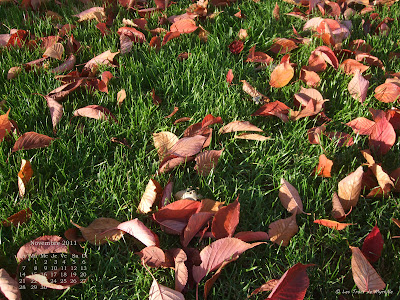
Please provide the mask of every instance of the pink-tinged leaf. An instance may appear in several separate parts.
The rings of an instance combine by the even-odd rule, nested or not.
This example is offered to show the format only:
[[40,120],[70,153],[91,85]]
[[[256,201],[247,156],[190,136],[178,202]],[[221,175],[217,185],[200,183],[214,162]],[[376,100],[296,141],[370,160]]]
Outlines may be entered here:
[[188,269],[185,264],[185,263],[188,259],[187,254],[182,249],[176,248],[168,251],[172,254],[175,264],[174,270],[175,268],[175,290],[181,292],[185,287],[187,283],[189,278],[189,274]]
[[281,219],[274,222],[269,225],[269,229],[268,234],[270,238],[271,241],[279,245],[284,246],[288,246],[291,238],[298,232],[298,226],[296,222],[296,214],[294,214],[290,217],[285,219]]
[[206,176],[210,173],[212,169],[214,169],[217,164],[220,157],[223,151],[223,149],[221,150],[210,150],[204,151],[198,154],[195,159],[196,163],[195,167],[194,168],[198,173],[198,174],[202,176]]
[[307,289],[309,285],[309,279],[306,270],[309,267],[315,265],[311,264],[304,265],[300,263],[298,263],[286,271],[277,283],[270,294],[267,299],[282,300],[287,299],[296,300],[300,300],[304,299]]
[[303,31],[307,30],[308,29],[315,31],[317,31],[316,30],[320,24],[324,19],[320,17],[315,17],[307,21],[303,27]]
[[181,33],[177,31],[173,32],[167,32],[164,37],[163,39],[162,46],[163,46],[168,42],[171,40],[176,38],[180,36]]
[[85,74],[96,73],[98,69],[99,65],[114,66],[113,62],[116,55],[120,53],[118,52],[120,51],[113,53],[109,50],[106,51],[88,61],[84,66],[83,71],[82,73]]
[[392,126],[389,121],[385,118],[380,118],[376,123],[369,137],[369,146],[371,150],[382,155],[386,154],[394,144],[396,141],[396,134]]
[[228,264],[233,261],[237,260],[239,256],[237,255],[235,256],[234,256],[228,260],[225,260],[211,278],[206,281],[204,288],[204,299],[207,300],[208,295],[211,290],[212,287],[215,282],[219,277],[223,268]]
[[159,246],[159,239],[157,235],[144,225],[141,221],[136,218],[135,219],[121,223],[115,228],[123,231],[131,235],[143,243],[144,245],[149,246]]
[[351,74],[355,75],[357,70],[361,73],[362,73],[369,69],[369,66],[366,66],[359,62],[353,59],[346,59],[340,64],[340,68],[346,73],[344,74],[351,75]]
[[250,231],[247,231],[243,232],[238,232],[234,237],[239,239],[245,242],[262,241],[268,241],[269,239],[268,233],[259,231],[256,232]]
[[289,107],[283,103],[277,100],[277,101],[272,102],[268,103],[265,104],[252,114],[252,116],[276,116],[282,120],[284,122],[288,122],[288,119]]
[[317,87],[319,84],[321,80],[321,79],[317,73],[308,69],[308,67],[302,67],[301,69],[300,76],[300,80],[301,80],[309,86],[313,87]]
[[201,202],[187,199],[183,199],[171,203],[161,209],[153,214],[153,219],[158,222],[161,222],[167,220],[188,221],[191,215],[193,215],[201,205]]
[[0,269],[0,292],[9,300],[18,300],[22,299],[21,294],[19,288],[18,282],[11,277],[7,272],[4,268]]
[[240,210],[240,204],[237,198],[234,202],[226,206],[219,209],[215,215],[212,224],[211,230],[216,239],[227,237],[232,237],[239,222]]
[[365,135],[370,135],[372,132],[374,128],[375,122],[366,118],[362,117],[359,117],[345,124],[348,126],[352,128],[354,133],[356,134]]
[[75,81],[61,86],[55,89],[46,95],[45,98],[50,98],[56,101],[60,101],[62,100],[72,92],[78,88],[84,83],[84,79],[79,79]]
[[303,109],[299,111],[295,111],[291,110],[290,113],[290,119],[293,120],[297,120],[304,117],[314,116],[321,112],[322,109],[324,104],[325,100],[321,101],[318,101],[314,99],[310,99],[307,104]]
[[185,300],[183,294],[177,291],[164,286],[160,284],[154,279],[151,287],[149,293],[149,300]]
[[335,54],[329,47],[325,46],[319,46],[313,51],[319,51],[321,54],[323,59],[329,64],[337,70],[339,66],[338,60]]
[[43,236],[29,242],[22,246],[17,253],[16,257],[19,263],[24,260],[33,255],[47,254],[52,253],[68,253],[68,247],[65,240],[59,236],[51,235],[53,236]]
[[325,100],[324,99],[320,92],[317,90],[313,88],[305,88],[301,87],[300,92],[299,92],[294,95],[295,99],[302,107],[307,106],[308,103],[313,99],[319,102],[323,102]]
[[333,161],[329,159],[323,154],[321,156],[320,154],[318,166],[316,167],[315,174],[322,177],[329,178],[331,177],[331,170],[333,165]]
[[122,27],[118,29],[117,33],[120,35],[124,35],[130,38],[131,41],[135,43],[142,43],[146,41],[146,38],[144,34],[136,29],[131,27]]
[[363,244],[361,250],[367,260],[371,263],[375,263],[380,257],[383,249],[384,241],[379,229],[376,224],[370,233],[369,233],[365,239]]
[[145,214],[150,212],[153,205],[155,201],[161,197],[162,189],[161,185],[155,180],[154,179],[150,179],[147,185],[144,193],[139,204],[137,211],[140,213]]
[[263,292],[270,291],[272,291],[279,281],[280,280],[275,279],[271,279],[260,287],[256,289],[252,292],[250,296]]
[[351,208],[356,206],[361,192],[363,175],[364,173],[361,165],[357,170],[349,175],[343,179],[338,183],[338,195],[344,211],[348,211]]
[[400,85],[394,83],[388,82],[385,83],[375,88],[375,93],[374,97],[380,101],[385,103],[389,103],[394,102],[399,99],[400,95]]
[[361,74],[359,70],[357,69],[353,78],[349,83],[348,87],[348,91],[349,91],[351,96],[355,99],[362,103],[365,101],[367,95],[367,91],[369,86],[369,81],[364,78]]
[[59,73],[72,70],[74,67],[76,62],[76,58],[74,55],[70,55],[65,62],[60,65],[57,67],[49,71],[49,72],[54,73]]
[[231,84],[232,80],[233,82],[234,77],[232,69],[229,69],[229,70],[226,76],[226,80],[228,84]]
[[172,198],[173,189],[174,185],[174,182],[170,180],[169,180],[166,186],[164,187],[163,192],[161,198],[160,210],[162,208],[171,202]]
[[246,243],[240,240],[235,238],[227,237],[218,240],[206,247],[200,252],[201,262],[200,266],[193,266],[193,277],[196,283],[199,283],[208,273],[213,271],[217,269],[222,265],[224,261],[228,260],[233,257],[238,256],[247,250],[264,243],[265,242],[261,242],[250,244]]
[[262,130],[256,126],[247,121],[234,121],[222,127],[219,131],[220,134],[231,133],[229,132],[245,131],[249,131],[262,132]]
[[168,152],[167,154],[170,155],[172,154],[177,156],[184,157],[193,156],[200,152],[202,149],[205,142],[207,138],[201,135],[196,135],[192,137],[185,137],[178,140],[171,148]]
[[355,51],[356,53],[355,59],[360,62],[362,62],[370,66],[376,66],[382,69],[384,68],[383,65],[382,61],[368,53],[358,52],[360,51]]
[[13,147],[12,152],[14,152],[20,150],[27,150],[32,149],[41,148],[49,146],[54,139],[48,136],[36,133],[37,132],[26,132],[20,137],[18,139],[15,143]]
[[73,112],[73,115],[76,117],[80,116],[100,120],[108,120],[110,116],[116,123],[118,121],[115,117],[108,109],[98,105],[88,105],[88,106],[78,109]]
[[342,230],[348,226],[351,225],[356,225],[352,223],[340,223],[338,222],[325,219],[320,219],[318,220],[314,220],[314,223],[321,225],[322,225],[329,228],[338,230]]
[[336,192],[333,194],[332,201],[332,215],[336,220],[341,221],[345,219],[346,215],[346,214],[340,201],[340,199],[337,193]]
[[259,134],[245,133],[241,133],[239,134],[234,136],[235,139],[255,140],[256,141],[265,141],[270,139],[271,137],[264,136]]
[[61,119],[63,114],[63,105],[56,101],[51,98],[46,98],[47,104],[49,108],[53,126],[53,128],[54,130]]
[[170,30],[172,32],[178,32],[182,34],[194,32],[198,27],[193,19],[183,19],[175,22],[171,25]]
[[188,223],[183,233],[182,243],[183,247],[187,247],[189,243],[192,239],[208,222],[213,216],[214,214],[210,212],[199,212],[194,214],[189,218]]
[[187,162],[194,160],[194,157],[183,157],[175,155],[168,155],[161,161],[158,172],[160,173],[160,174],[168,172],[172,170],[176,167]]
[[309,71],[320,72],[324,71],[326,69],[327,65],[323,57],[322,58],[322,54],[320,51],[316,51],[314,50],[311,54],[308,61],[308,65],[307,68]]
[[325,131],[325,127],[324,125],[320,125],[322,126],[314,127],[308,130],[307,135],[308,133],[308,139],[311,144],[320,144],[320,137],[323,133]]
[[289,212],[293,214],[304,213],[302,201],[298,192],[290,183],[283,178],[282,177],[280,182],[281,186],[279,190],[279,197],[282,204],[287,210]]
[[165,254],[162,249],[156,246],[149,246],[136,253],[141,259],[142,263],[142,264],[147,265],[151,267],[157,268],[161,266],[166,262],[166,258]]
[[56,269],[58,270],[45,272],[44,274],[35,274],[29,275],[24,278],[27,282],[33,285],[39,285],[43,287],[57,290],[61,290],[69,288],[80,283],[86,282],[86,280],[80,279],[77,272],[73,268],[73,266],[67,266],[67,267]]
[[362,292],[375,293],[385,288],[386,285],[376,271],[371,265],[365,257],[358,247],[349,246],[352,252],[352,256],[351,263],[353,277],[354,281],[357,286]]

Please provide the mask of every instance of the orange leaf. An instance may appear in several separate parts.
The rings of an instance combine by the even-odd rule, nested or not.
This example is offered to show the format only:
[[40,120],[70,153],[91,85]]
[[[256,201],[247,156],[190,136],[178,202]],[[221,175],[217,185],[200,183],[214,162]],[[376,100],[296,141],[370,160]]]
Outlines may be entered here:
[[24,197],[26,189],[26,187],[30,179],[33,175],[33,171],[29,160],[22,159],[21,166],[21,168],[18,174],[18,183],[19,193],[20,197]]
[[279,245],[286,246],[288,246],[291,238],[298,232],[298,226],[296,222],[296,214],[294,214],[290,217],[285,219],[281,219],[270,224],[269,227],[268,235],[269,235],[271,241]]
[[187,33],[191,33],[195,31],[198,27],[193,19],[182,19],[180,20],[175,22],[171,25],[170,30],[172,32]]
[[285,62],[280,64],[275,68],[271,74],[271,78],[269,83],[271,87],[280,88],[286,86],[294,76],[294,70],[292,66],[291,66],[289,62],[285,61]]
[[10,110],[10,108],[4,115],[0,115],[0,142],[2,142],[7,134],[11,132],[11,124],[8,118],[8,117]]
[[338,183],[338,194],[339,198],[344,210],[347,211],[352,207],[356,206],[361,192],[362,184],[362,178],[364,173],[361,165],[357,170],[349,175],[343,179]]
[[170,132],[161,132],[157,133],[153,133],[153,139],[154,145],[156,149],[160,159],[162,159],[167,152],[176,144],[179,139],[176,135]]
[[358,247],[349,246],[352,252],[352,256],[351,263],[353,277],[354,281],[357,286],[362,292],[375,293],[380,290],[384,289],[386,285],[385,284],[379,275],[371,265],[362,253]]
[[329,228],[338,230],[342,230],[348,226],[351,225],[356,225],[352,223],[340,223],[338,222],[325,219],[320,219],[318,220],[314,220],[314,223],[322,225]]
[[217,164],[220,157],[223,151],[223,149],[220,150],[208,150],[200,153],[195,157],[196,164],[194,168],[198,173],[199,174],[206,177]]
[[294,49],[298,48],[298,47],[295,42],[291,39],[283,38],[278,38],[274,39],[274,42],[270,49],[270,51],[276,54],[285,54],[293,50]]
[[323,154],[319,156],[319,162],[317,167],[316,169],[316,173],[317,175],[322,177],[329,178],[331,177],[331,169],[333,165],[333,161],[329,159]]
[[319,76],[316,72],[310,70],[309,71],[307,67],[302,67],[300,73],[300,80],[301,80],[307,84],[309,86],[314,87],[318,86],[321,80]]
[[400,95],[400,85],[394,84],[396,83],[387,82],[375,88],[375,93],[374,97],[380,101],[385,103],[389,103],[394,102],[399,99]]
[[43,57],[49,57],[54,58],[60,60],[62,59],[62,56],[64,52],[64,48],[62,44],[60,43],[56,43],[50,47],[46,49],[45,54],[44,52]]
[[273,16],[275,20],[279,20],[280,16],[280,9],[277,2],[276,2],[273,12]]
[[346,59],[340,64],[340,68],[346,73],[344,74],[351,75],[351,74],[355,75],[357,69],[358,70],[362,73],[369,69],[369,66],[366,66],[359,62],[353,59]]
[[265,141],[270,139],[271,137],[264,136],[259,134],[244,133],[240,133],[240,134],[234,136],[235,139],[255,140],[256,141]]
[[231,83],[234,77],[232,70],[233,69],[229,69],[229,70],[226,76],[226,80],[228,84],[232,84]]

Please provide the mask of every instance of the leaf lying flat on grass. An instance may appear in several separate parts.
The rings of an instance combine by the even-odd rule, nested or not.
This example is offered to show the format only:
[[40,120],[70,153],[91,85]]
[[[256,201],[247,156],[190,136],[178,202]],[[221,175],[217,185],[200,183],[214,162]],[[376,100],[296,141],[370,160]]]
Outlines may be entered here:
[[384,241],[379,229],[377,225],[375,225],[371,232],[368,234],[363,243],[361,250],[366,259],[371,263],[375,263],[380,257],[383,249]]
[[344,211],[348,211],[352,207],[356,207],[361,191],[362,185],[363,169],[361,165],[357,170],[349,175],[343,179],[338,183],[338,195]]
[[356,224],[348,223],[340,223],[338,222],[325,219],[320,219],[318,220],[314,220],[314,223],[322,225],[326,227],[338,230],[342,230],[348,226],[350,225],[354,225]]
[[18,300],[22,299],[21,294],[19,288],[18,282],[11,277],[4,268],[0,269],[0,291],[7,299],[12,300]]
[[262,130],[256,126],[247,121],[234,121],[230,123],[229,123],[221,128],[219,131],[220,134],[231,133],[229,132],[245,131],[249,131],[262,132]]
[[288,182],[283,178],[281,178],[281,186],[279,192],[279,197],[282,204],[287,210],[289,212],[293,214],[302,213],[304,213],[303,209],[303,205],[299,194],[297,190]]
[[316,166],[315,174],[322,177],[329,178],[331,177],[331,170],[333,165],[333,161],[329,159],[323,154],[322,153],[319,157],[319,162],[317,168]]
[[209,212],[198,212],[194,214],[189,218],[187,225],[184,230],[183,233],[182,239],[181,239],[183,247],[187,247],[189,243],[192,239],[208,222],[214,215],[213,213]]
[[161,266],[165,263],[166,259],[165,254],[163,250],[156,246],[149,246],[136,253],[141,258],[142,264],[144,264],[150,267],[157,268]]
[[185,300],[183,294],[179,292],[159,284],[155,279],[154,279],[151,287],[149,293],[149,300]]
[[269,82],[270,86],[277,88],[280,88],[286,86],[294,76],[294,69],[290,64],[290,63],[287,59],[276,67],[271,74],[271,77]]
[[108,109],[98,105],[88,105],[88,106],[80,108],[74,111],[73,114],[76,117],[80,116],[100,120],[108,120],[110,116],[116,123],[117,121],[116,117],[108,110]]
[[195,157],[196,164],[194,168],[198,173],[199,175],[203,176],[207,176],[211,171],[216,166],[221,155],[222,155],[223,149],[219,150],[207,150],[200,153]]
[[240,204],[237,198],[234,202],[226,206],[219,209],[215,215],[212,224],[211,230],[215,238],[218,239],[226,237],[231,237],[234,233],[237,226],[239,222],[240,212]]
[[148,246],[159,246],[159,239],[157,235],[143,224],[141,221],[136,218],[135,219],[118,224],[118,226],[114,229],[118,229],[123,231],[129,234],[137,239],[145,245]]
[[351,263],[353,277],[354,281],[357,286],[362,292],[375,293],[385,288],[386,285],[376,271],[371,265],[362,253],[359,248],[355,247],[349,246],[352,252],[352,256]]
[[268,234],[270,238],[271,241],[279,245],[286,246],[288,246],[291,238],[298,232],[298,226],[296,222],[296,214],[294,214],[290,217],[285,219],[281,219],[274,222],[269,225],[269,229]]
[[29,207],[26,209],[22,210],[14,214],[1,223],[1,225],[7,227],[13,225],[13,226],[17,226],[20,224],[26,223],[31,216],[32,216],[32,212]]
[[110,218],[104,218],[100,217],[102,218],[95,219],[89,226],[85,227],[79,225],[71,221],[72,224],[78,228],[81,232],[83,237],[92,244],[97,245],[101,245],[106,243],[109,241],[118,241],[123,236],[124,232],[118,229],[117,229],[120,222],[114,219]]
[[387,119],[384,117],[376,121],[375,125],[372,130],[369,136],[369,146],[372,151],[380,154],[385,155],[390,149],[396,141],[396,133],[393,127]]
[[5,114],[1,115],[0,116],[0,142],[2,142],[4,140],[5,136],[11,132],[11,124],[8,118],[8,117],[10,110],[10,108]]
[[20,137],[18,139],[15,143],[13,147],[12,152],[14,152],[20,150],[27,150],[32,149],[41,148],[49,146],[54,139],[54,138],[34,132],[26,132]]

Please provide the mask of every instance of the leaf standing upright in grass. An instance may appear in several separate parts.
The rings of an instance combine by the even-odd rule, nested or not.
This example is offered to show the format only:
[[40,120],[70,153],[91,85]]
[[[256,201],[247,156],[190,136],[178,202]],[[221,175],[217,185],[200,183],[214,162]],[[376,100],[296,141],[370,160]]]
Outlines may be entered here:
[[211,230],[216,239],[233,236],[236,228],[239,222],[240,210],[240,204],[237,198],[234,202],[224,207],[220,208],[214,217],[212,224]]
[[8,118],[8,117],[10,110],[10,108],[4,115],[0,115],[0,142],[2,142],[3,141],[5,136],[11,132],[11,124]]
[[150,212],[153,205],[157,198],[161,198],[162,191],[162,187],[161,186],[156,180],[152,179],[150,179],[147,185],[144,193],[138,206],[137,210],[139,213],[146,214]]
[[356,69],[353,79],[349,82],[348,89],[349,92],[352,97],[362,103],[365,101],[367,95],[367,91],[369,86],[369,81],[364,78],[361,74],[359,70],[360,69]]
[[20,197],[24,197],[26,191],[26,187],[30,179],[33,175],[33,171],[29,160],[22,159],[21,166],[21,168],[18,174],[18,185],[19,193]]
[[299,194],[297,190],[288,182],[283,178],[281,178],[281,186],[279,192],[279,197],[283,206],[287,209],[287,211],[293,214],[302,213],[304,213],[303,209],[303,205]]
[[232,70],[233,69],[229,69],[227,74],[226,76],[226,80],[229,85],[232,83],[234,76]]
[[380,290],[384,289],[386,285],[376,271],[371,265],[365,257],[358,247],[349,246],[352,252],[352,256],[351,263],[353,277],[354,281],[357,286],[362,292],[375,293]]

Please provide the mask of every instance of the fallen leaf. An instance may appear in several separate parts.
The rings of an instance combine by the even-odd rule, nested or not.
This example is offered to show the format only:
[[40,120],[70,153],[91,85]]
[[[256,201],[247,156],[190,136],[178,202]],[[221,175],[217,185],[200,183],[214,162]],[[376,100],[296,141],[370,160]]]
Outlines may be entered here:
[[338,195],[344,211],[348,211],[351,208],[356,206],[361,192],[363,172],[362,166],[356,168],[358,169],[343,179],[338,183]]
[[176,144],[179,139],[176,135],[170,132],[169,132],[163,131],[165,132],[153,133],[153,139],[154,145],[156,149],[160,159],[162,159],[167,152]]
[[46,101],[49,108],[53,126],[53,129],[54,131],[57,125],[60,121],[62,117],[63,113],[63,105],[58,102],[52,99],[53,98],[46,97]]
[[189,243],[193,238],[208,222],[213,216],[214,214],[210,212],[198,212],[189,217],[188,223],[183,232],[182,241],[181,240],[183,247],[187,247]]
[[192,119],[189,117],[184,117],[180,118],[174,121],[173,124],[174,125],[178,124],[179,123],[190,121]]
[[116,117],[107,109],[99,105],[89,105],[82,108],[80,108],[74,111],[73,114],[76,117],[80,116],[100,120],[108,120],[110,116],[116,123],[117,121]]
[[262,130],[256,126],[247,121],[234,121],[222,127],[219,131],[220,134],[231,133],[229,132],[245,131],[249,131],[262,132]]
[[371,232],[368,234],[363,243],[361,250],[362,253],[365,257],[371,264],[377,262],[380,257],[383,249],[384,241],[381,233],[380,232],[379,228],[375,225]]
[[118,106],[121,106],[123,102],[126,98],[126,93],[125,89],[121,89],[117,94],[117,102]]
[[79,79],[75,81],[61,86],[52,91],[45,96],[46,99],[50,98],[51,99],[56,101],[60,101],[62,100],[72,92],[78,88],[84,83],[84,79]]
[[400,85],[395,84],[390,82],[387,82],[375,88],[375,93],[374,97],[380,101],[386,103],[390,103],[394,102],[399,99],[400,95]]
[[223,263],[225,261],[235,256],[238,256],[247,250],[264,243],[265,242],[261,242],[250,244],[246,243],[236,238],[227,237],[218,240],[214,242],[202,249],[200,253],[202,263],[198,266],[193,266],[193,277],[196,283],[198,283],[209,273],[219,268]]
[[285,219],[281,219],[274,222],[269,225],[269,229],[268,234],[270,238],[271,241],[279,245],[284,246],[288,246],[291,238],[298,232],[298,226],[296,222],[296,214],[294,214],[290,217]]
[[238,135],[235,135],[234,138],[237,139],[244,139],[249,140],[264,141],[268,140],[272,137],[268,137],[258,134],[242,133]]
[[178,140],[171,148],[168,152],[167,154],[171,154],[182,157],[186,157],[193,156],[200,152],[202,149],[205,142],[207,138],[204,136],[200,135],[196,135],[192,137],[185,137]]
[[375,163],[371,166],[370,167],[375,176],[377,180],[379,185],[384,193],[388,193],[394,186],[394,184],[392,180],[388,174],[383,170],[381,166]]
[[198,201],[186,199],[181,199],[183,200],[178,200],[167,205],[153,214],[153,219],[159,223],[166,220],[174,220],[187,222],[192,215],[197,212],[197,211],[202,204]]
[[372,130],[369,136],[369,146],[371,150],[379,154],[384,155],[389,151],[396,141],[396,134],[393,127],[390,123],[386,118],[381,118],[375,122],[375,125]]
[[0,116],[0,142],[2,142],[7,134],[11,132],[11,124],[8,117],[9,116],[10,108],[5,114],[1,115]]
[[241,240],[245,242],[262,241],[268,241],[269,239],[269,237],[267,233],[266,232],[256,231],[258,232],[249,231],[246,231],[242,232],[238,232],[234,237]]
[[175,106],[173,110],[169,115],[164,117],[165,118],[170,118],[176,114],[178,112],[179,108],[180,107]]
[[210,212],[214,214],[222,208],[225,202],[221,202],[210,199],[202,199],[201,201],[201,205],[197,211],[198,212]]
[[171,25],[170,30],[172,32],[178,32],[182,34],[194,32],[198,27],[193,19],[182,19],[175,22]]
[[342,205],[340,201],[340,199],[337,193],[335,191],[332,198],[332,215],[336,220],[340,221],[344,219],[345,219],[346,215]]
[[359,62],[353,59],[346,59],[340,64],[340,68],[346,73],[344,74],[351,75],[351,74],[355,75],[357,70],[361,73],[362,73],[369,69],[369,66],[366,66]]
[[354,145],[354,141],[353,137],[349,134],[342,132],[325,132],[324,134],[331,140],[335,142],[339,148],[344,146],[349,147],[353,145]]
[[8,227],[12,225],[14,226],[18,226],[20,224],[26,223],[31,216],[32,214],[32,212],[29,207],[16,213],[9,217],[4,221],[0,224],[3,226]]
[[260,104],[264,96],[253,87],[245,80],[241,80],[241,81],[243,84],[242,88],[244,92],[251,96],[253,98],[253,102],[257,103],[255,104]]
[[226,76],[226,80],[228,84],[232,84],[231,83],[233,80],[234,76],[232,70],[233,69],[229,69],[229,70]]
[[97,72],[99,65],[114,66],[113,61],[114,61],[114,57],[119,54],[119,51],[113,53],[109,50],[106,51],[98,55],[90,60],[85,64],[82,73],[83,73],[82,77],[83,76],[87,74],[94,74]]
[[369,81],[367,80],[363,77],[358,69],[356,69],[355,74],[353,78],[349,83],[348,87],[348,91],[349,91],[351,96],[355,99],[362,103],[365,101],[367,95],[367,91],[369,86]]
[[283,38],[275,38],[273,44],[269,50],[276,54],[285,54],[297,48],[299,48],[298,47],[295,42],[291,39]]
[[352,252],[352,256],[351,263],[353,277],[354,281],[357,286],[362,292],[375,293],[380,290],[384,289],[386,285],[378,274],[365,257],[362,253],[358,247],[349,246]]
[[18,300],[22,299],[21,294],[19,288],[18,282],[11,277],[7,272],[4,268],[0,269],[0,292],[9,300]]
[[307,68],[309,71],[320,72],[324,71],[326,69],[327,65],[323,57],[321,52],[317,51],[314,50],[311,54],[308,61],[308,65]]
[[167,42],[180,36],[181,33],[178,31],[174,31],[176,32],[167,32],[164,37],[163,39],[162,46],[164,46]]
[[13,147],[12,152],[14,152],[20,150],[27,150],[32,149],[41,148],[49,146],[54,139],[45,135],[39,134],[35,132],[26,132],[20,137],[18,139],[15,143]]
[[310,128],[307,133],[309,142],[312,144],[320,144],[321,140],[320,141],[320,136],[324,133],[325,129],[326,129],[324,125],[321,125],[321,126]]
[[238,39],[243,41],[247,39],[248,35],[248,34],[246,29],[240,29],[237,36],[237,37],[240,38]]
[[244,43],[240,40],[236,40],[232,42],[228,47],[231,53],[235,54],[236,55],[240,53],[243,49],[244,47]]
[[118,224],[119,225],[115,228],[121,230],[129,234],[137,239],[141,242],[148,247],[151,246],[159,246],[159,239],[157,235],[144,225],[141,221],[136,218],[135,219]]
[[[263,52],[255,52],[256,46],[253,46],[249,51],[249,53],[247,57],[246,62],[251,62],[264,64],[268,65],[273,62],[273,58]],[[241,82],[245,83],[245,81],[243,79]],[[244,90],[244,85],[243,88]]]
[[49,70],[49,72],[54,73],[59,73],[72,70],[74,67],[76,62],[76,58],[75,55],[71,54],[66,60],[66,61],[57,67],[53,69]]
[[331,177],[331,169],[333,165],[333,161],[329,159],[323,154],[319,156],[319,162],[315,172],[317,175],[322,177],[329,178]]
[[21,166],[21,168],[18,174],[18,185],[19,193],[20,197],[24,197],[26,189],[26,187],[30,179],[33,175],[33,171],[29,160],[22,159]]
[[177,291],[164,286],[160,284],[154,279],[151,287],[149,293],[149,300],[185,300],[183,294]]
[[290,63],[288,61],[284,61],[286,62],[280,64],[272,71],[271,76],[269,83],[271,87],[280,88],[286,86],[294,76],[294,70]]
[[359,117],[345,124],[348,126],[352,128],[354,133],[362,135],[370,135],[374,128],[375,122],[363,117]]
[[227,237],[232,237],[239,222],[240,210],[240,204],[238,198],[232,203],[226,206],[219,209],[216,213],[212,222],[211,230],[215,238],[219,239]]
[[143,265],[146,265],[150,267],[157,268],[161,266],[165,263],[166,259],[165,254],[162,249],[156,246],[149,246],[136,253],[141,259]]
[[107,21],[106,20],[106,15],[103,7],[93,7],[86,10],[79,13],[80,14],[74,15],[74,16],[79,18],[78,22],[95,19],[99,22]]
[[277,283],[272,283],[275,285],[267,299],[288,299],[299,300],[304,299],[307,289],[309,285],[309,279],[306,272],[306,269],[311,266],[314,266],[314,264],[309,264],[305,265],[298,263],[286,271]]
[[155,180],[154,179],[150,179],[146,187],[144,194],[143,194],[140,202],[137,209],[138,212],[144,214],[151,212],[151,208],[158,197],[158,199],[160,199],[162,192],[162,188],[160,184]]
[[268,291],[272,291],[279,281],[280,280],[275,279],[271,279],[260,287],[256,289],[252,292],[250,296],[252,296],[259,293]]
[[279,20],[280,18],[280,9],[277,2],[276,2],[273,12],[273,16],[275,20]]
[[303,205],[301,199],[297,190],[288,182],[283,178],[282,177],[280,182],[281,186],[279,190],[279,197],[282,204],[287,210],[289,212],[293,214],[302,213],[304,213],[303,209]]
[[228,264],[233,261],[237,260],[239,256],[237,255],[229,259],[224,261],[211,278],[207,280],[204,286],[204,299],[206,300],[210,291],[212,287],[215,282],[219,277],[223,268]]
[[252,116],[276,116],[282,120],[284,122],[288,122],[288,119],[289,107],[283,103],[277,100],[277,101],[272,102],[268,103],[265,104],[252,114]]
[[85,227],[79,225],[71,221],[71,223],[81,231],[82,235],[86,240],[92,244],[97,245],[101,245],[106,243],[111,240],[112,242],[117,241],[123,236],[124,232],[118,229],[116,229],[120,223],[120,222],[114,219],[110,218],[106,218],[100,217],[102,218],[95,219],[89,226]]
[[52,253],[68,253],[68,247],[66,241],[62,237],[54,235],[47,235],[35,239],[27,243],[21,247],[17,253],[16,257],[18,262],[19,263],[24,260],[33,255],[47,254]]
[[64,48],[62,44],[60,43],[55,43],[55,44],[48,48],[46,50],[43,55],[43,57],[49,57],[60,60],[62,59],[62,56],[64,52]]
[[319,84],[321,80],[319,76],[316,72],[310,70],[309,71],[307,67],[302,67],[300,73],[300,80],[301,80],[309,86],[313,87],[317,87]]
[[174,265],[175,273],[175,290],[181,292],[185,287],[187,283],[189,278],[189,274],[188,269],[185,264],[185,263],[188,259],[187,255],[184,250],[177,248],[170,250],[170,252],[172,255],[174,259],[175,267]]
[[363,62],[370,66],[376,66],[382,69],[384,69],[382,61],[380,60],[376,57],[371,55],[372,54],[356,51],[355,52],[355,59],[360,62]]
[[325,100],[321,101],[318,101],[314,99],[310,99],[305,107],[299,111],[296,111],[290,110],[290,119],[294,121],[304,117],[314,116],[321,112],[321,109],[322,111]]
[[52,289],[59,290],[67,289],[77,284],[86,282],[86,280],[83,280],[78,277],[78,272],[73,268],[76,266],[63,266],[65,267],[54,270],[46,272],[43,274],[34,274],[26,276],[24,279],[29,283],[43,287]]
[[338,222],[325,219],[317,219],[319,220],[314,220],[314,223],[321,225],[322,225],[329,228],[338,230],[342,230],[348,226],[351,225],[356,225],[352,223],[340,223]]

